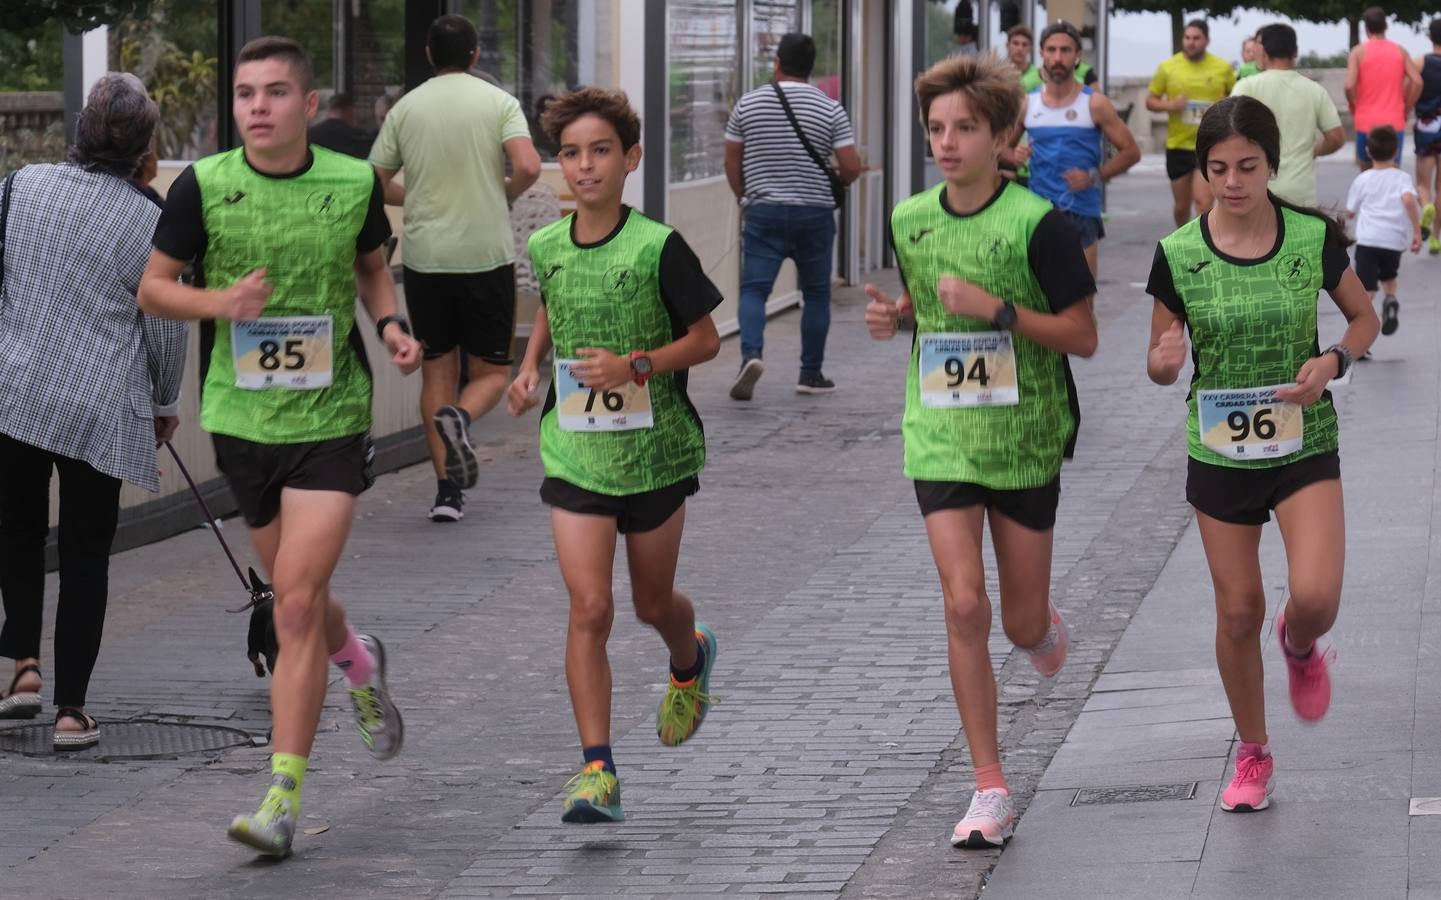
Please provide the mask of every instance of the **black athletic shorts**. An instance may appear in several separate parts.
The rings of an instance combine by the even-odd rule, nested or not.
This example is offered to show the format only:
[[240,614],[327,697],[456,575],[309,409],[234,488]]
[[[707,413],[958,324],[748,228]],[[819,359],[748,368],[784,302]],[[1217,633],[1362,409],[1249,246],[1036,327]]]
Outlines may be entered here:
[[1174,181],[1188,176],[1198,168],[1197,154],[1194,149],[1166,149],[1166,169],[1169,180]]
[[421,273],[406,267],[403,271],[405,299],[415,338],[422,344],[424,359],[437,359],[459,347],[472,357],[497,365],[510,365],[516,306],[515,266],[508,264],[489,271],[472,273]]
[[630,495],[618,496],[598,493],[585,489],[563,479],[547,477],[543,480],[540,490],[541,499],[547,504],[573,513],[615,518],[619,534],[644,533],[658,528],[683,506],[687,498],[699,490],[699,478],[693,476],[666,487]]
[[997,511],[1027,528],[1037,531],[1049,530],[1054,526],[1060,493],[1059,475],[1049,483],[1038,488],[1009,490],[992,489],[975,483],[915,480],[915,492],[923,517],[940,510],[965,508],[978,505]]
[[269,445],[220,434],[212,435],[219,469],[225,477],[245,521],[251,528],[261,528],[272,522],[279,513],[282,489],[338,491],[358,496],[374,484],[374,449],[369,432],[341,438],[314,442]]
[[1395,279],[1398,274],[1402,252],[1358,244],[1354,248],[1354,269],[1359,279],[1368,292],[1376,292],[1379,282]]
[[1340,478],[1339,457],[1335,450],[1302,459],[1294,463],[1270,468],[1244,469],[1215,465],[1188,458],[1187,500],[1198,511],[1223,522],[1241,525],[1261,525],[1270,520],[1270,511],[1290,496],[1313,483]]

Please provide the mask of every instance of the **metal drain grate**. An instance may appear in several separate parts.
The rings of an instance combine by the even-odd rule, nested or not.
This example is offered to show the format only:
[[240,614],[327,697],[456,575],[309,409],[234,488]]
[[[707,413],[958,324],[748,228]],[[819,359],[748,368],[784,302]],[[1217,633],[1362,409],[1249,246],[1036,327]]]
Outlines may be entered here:
[[[65,756],[98,761],[173,757],[188,754],[209,752],[252,745],[252,736],[246,732],[226,727],[152,722],[102,722],[100,728],[101,740],[96,746],[78,751],[64,751]],[[52,748],[53,724],[48,723],[0,729],[0,750],[24,755],[53,757],[59,754]]]
[[1077,790],[1071,802],[1070,806],[1130,803],[1165,800],[1188,800],[1194,798],[1198,786],[1197,782],[1144,786],[1131,786],[1085,789]]

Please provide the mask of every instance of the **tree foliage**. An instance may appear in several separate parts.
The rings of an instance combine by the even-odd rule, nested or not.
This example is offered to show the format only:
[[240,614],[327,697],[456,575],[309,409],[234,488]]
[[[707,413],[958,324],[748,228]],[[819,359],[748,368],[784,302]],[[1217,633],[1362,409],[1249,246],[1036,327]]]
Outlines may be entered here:
[[1242,0],[1238,3],[1231,0],[1218,0],[1203,6],[1172,0],[1111,0],[1112,12],[1157,12],[1169,14],[1170,19],[1172,52],[1180,52],[1185,22],[1195,18],[1212,18],[1230,16],[1238,10],[1254,5],[1255,0]]
[[6,0],[5,20],[6,30],[27,30],[54,21],[62,24],[73,33],[82,33],[103,25],[115,24],[125,19],[144,17],[151,0],[104,0],[100,2],[84,2],[80,0]]

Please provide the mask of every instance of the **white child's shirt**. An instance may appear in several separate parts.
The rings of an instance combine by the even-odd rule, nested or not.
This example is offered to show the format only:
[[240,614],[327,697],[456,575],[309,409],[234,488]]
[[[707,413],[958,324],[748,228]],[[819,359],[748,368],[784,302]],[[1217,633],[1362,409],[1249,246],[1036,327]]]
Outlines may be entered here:
[[1415,194],[1414,182],[1410,174],[1398,167],[1382,169],[1372,169],[1358,174],[1349,189],[1346,205],[1347,210],[1356,216],[1355,237],[1359,245],[1404,252],[1410,248],[1414,230],[1402,201],[1403,194]]

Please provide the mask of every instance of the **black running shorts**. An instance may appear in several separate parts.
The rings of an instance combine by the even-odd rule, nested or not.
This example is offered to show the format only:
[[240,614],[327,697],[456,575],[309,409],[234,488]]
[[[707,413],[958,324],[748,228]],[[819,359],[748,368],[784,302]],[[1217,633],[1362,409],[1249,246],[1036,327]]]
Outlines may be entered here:
[[271,523],[280,512],[281,493],[284,488],[323,491],[338,491],[357,496],[374,484],[373,464],[374,450],[370,435],[363,433],[343,438],[294,444],[262,444],[222,434],[212,435],[219,469],[225,477],[245,521],[251,528],[261,528]]
[[1237,525],[1261,525],[1270,520],[1270,511],[1290,496],[1313,483],[1340,478],[1339,457],[1336,450],[1311,456],[1287,465],[1268,468],[1246,469],[1215,465],[1188,458],[1187,500],[1198,511],[1217,520]]
[[1166,154],[1166,168],[1168,179],[1174,181],[1187,177],[1194,171],[1198,169],[1198,162],[1197,155],[1194,149],[1167,149]]
[[547,477],[543,480],[540,490],[541,499],[548,505],[577,514],[609,517],[616,519],[617,531],[622,534],[649,532],[661,526],[684,505],[687,498],[699,490],[699,478],[692,476],[679,482],[662,488],[630,495],[618,496],[602,494],[585,489],[563,479]]
[[1399,251],[1357,244],[1354,249],[1354,269],[1360,281],[1368,292],[1375,292],[1380,282],[1396,279],[1403,252]]
[[515,266],[508,264],[489,271],[470,273],[421,273],[406,267],[403,272],[405,300],[415,338],[422,344],[424,359],[439,359],[459,347],[472,357],[496,365],[510,365],[516,308]]
[[1010,490],[992,489],[975,483],[918,480],[914,483],[917,498],[923,517],[937,511],[983,505],[989,510],[997,511],[1027,528],[1037,531],[1045,531],[1054,527],[1060,492],[1059,475],[1049,483],[1038,488]]

